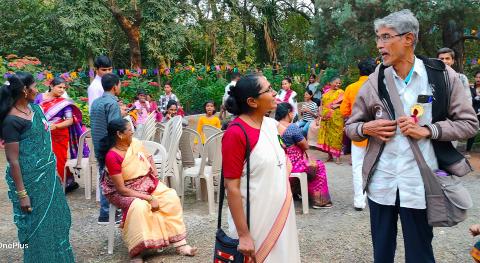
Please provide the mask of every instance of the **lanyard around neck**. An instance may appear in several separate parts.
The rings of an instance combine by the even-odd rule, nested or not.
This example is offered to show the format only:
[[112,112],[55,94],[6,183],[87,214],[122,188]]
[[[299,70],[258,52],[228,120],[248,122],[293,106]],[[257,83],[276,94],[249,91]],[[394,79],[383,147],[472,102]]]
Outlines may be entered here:
[[414,70],[415,61],[414,64],[413,63],[412,67],[404,81],[407,86],[410,81],[412,77]]

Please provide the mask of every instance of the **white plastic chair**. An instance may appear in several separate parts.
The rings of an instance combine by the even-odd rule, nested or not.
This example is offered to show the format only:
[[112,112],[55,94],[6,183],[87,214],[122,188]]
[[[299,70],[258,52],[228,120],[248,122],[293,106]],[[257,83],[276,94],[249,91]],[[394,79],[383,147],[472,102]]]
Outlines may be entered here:
[[173,188],[178,192],[176,193],[181,193],[181,179],[180,168],[177,161],[177,153],[179,149],[179,144],[180,138],[182,134],[182,116],[176,116],[169,121],[165,127],[164,133],[162,137],[162,146],[164,146],[167,152],[167,156],[164,168],[164,183],[165,181],[173,178],[174,182],[169,185]]
[[163,181],[164,176],[165,164],[165,163],[167,159],[167,153],[165,148],[160,144],[156,142],[150,141],[142,141],[143,144],[147,151],[151,154],[157,169],[158,175],[158,179]]
[[[64,180],[63,184],[65,188],[66,186],[65,179],[66,181],[67,170],[71,172],[74,177],[83,177],[85,188],[85,199],[91,199],[92,181],[92,175],[94,172],[90,160],[92,159],[89,157],[83,157],[83,151],[85,142],[87,137],[90,136],[90,129],[81,135],[79,139],[77,157],[76,159],[68,159],[65,165],[64,170]],[[90,150],[90,156],[94,155],[93,146]]]
[[205,141],[212,136],[222,131],[222,130],[210,125],[204,125],[202,128],[203,132],[205,135]]
[[[153,140],[153,138],[155,135],[157,130],[155,118],[155,112],[153,112],[149,115],[149,119],[147,119],[147,121],[144,127],[143,141],[144,140]],[[150,118],[151,117],[153,118]]]
[[161,123],[156,123],[156,132],[154,136],[153,141],[160,143],[161,143],[163,134],[165,129],[165,125]]
[[[202,129],[205,135],[205,142],[212,136],[220,132],[222,132],[222,130],[210,125],[204,125]],[[211,165],[211,160],[213,157],[213,153],[211,148],[207,155],[208,159],[208,165]]]
[[[223,136],[224,132],[220,132],[207,139],[203,149],[202,154],[200,165],[185,169],[182,175],[183,175],[182,184],[183,184],[186,177],[190,177],[195,178],[196,184],[198,186],[200,186],[200,179],[205,179],[206,183],[208,204],[209,206],[209,214],[214,214],[215,209],[214,190],[213,178],[216,176],[220,176],[221,170],[222,157],[221,150],[221,143]],[[209,151],[213,153],[212,166],[207,166],[207,156]],[[197,199],[200,199],[200,187],[197,187]],[[184,197],[184,193],[182,191],[182,202]]]
[[299,173],[293,173],[293,171],[290,175],[290,177],[295,177],[299,179],[300,181],[301,192],[302,200],[302,206],[303,214],[308,214],[309,210],[309,205],[308,190],[308,186],[307,175],[305,172]]
[[115,231],[115,224],[116,226],[115,220],[115,216],[117,208],[117,207],[112,204],[110,204],[109,207],[109,220],[108,229],[107,246],[107,250],[108,254],[113,254],[114,241]]
[[151,112],[147,117],[144,123],[140,125],[138,125],[137,130],[135,133],[135,137],[141,140],[145,140],[147,137],[148,136],[152,136],[155,134],[151,135],[152,129],[154,130],[155,124],[155,118],[156,112]]
[[[197,143],[197,150],[200,155],[203,151],[203,144],[199,142],[201,142],[201,136],[197,131],[187,127],[184,127],[179,147],[182,154],[182,161],[185,167],[185,156],[189,156],[193,155],[194,142],[195,140],[200,143]],[[193,156],[196,165],[197,160],[199,165],[199,163],[201,158],[196,158]],[[182,140],[186,140],[187,141],[182,141]]]

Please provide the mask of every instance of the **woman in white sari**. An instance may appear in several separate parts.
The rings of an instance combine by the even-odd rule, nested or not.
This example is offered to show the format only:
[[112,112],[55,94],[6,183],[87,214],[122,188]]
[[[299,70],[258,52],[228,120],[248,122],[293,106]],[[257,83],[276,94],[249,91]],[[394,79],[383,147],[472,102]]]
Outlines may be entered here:
[[239,117],[231,122],[240,124],[246,131],[251,150],[250,161],[250,230],[247,225],[245,208],[247,191],[245,165],[246,138],[240,126],[231,124],[224,134],[222,146],[223,164],[223,169],[229,209],[229,229],[231,238],[239,238],[239,251],[248,257],[255,258],[256,262],[287,262],[291,263],[300,262],[298,239],[293,202],[288,178],[291,167],[280,144],[275,120],[263,116],[268,112],[276,108],[275,92],[265,77],[257,75],[248,75],[239,80],[236,85],[230,88],[229,96],[226,102],[226,107],[229,112]]

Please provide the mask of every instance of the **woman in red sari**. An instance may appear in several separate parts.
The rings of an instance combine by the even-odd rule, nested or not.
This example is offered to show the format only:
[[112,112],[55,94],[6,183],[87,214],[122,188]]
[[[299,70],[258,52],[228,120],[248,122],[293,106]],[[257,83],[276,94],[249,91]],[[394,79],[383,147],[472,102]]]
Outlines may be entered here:
[[[37,96],[35,103],[39,104],[50,124],[52,140],[52,148],[57,160],[56,165],[58,174],[63,182],[65,177],[64,170],[68,155],[68,150],[70,147],[70,158],[76,158],[78,149],[78,140],[80,136],[84,131],[82,124],[82,113],[74,104],[74,102],[63,97],[66,87],[66,82],[62,77],[57,77],[52,80],[48,91]],[[66,192],[73,191],[79,187],[72,174],[68,173],[66,180]],[[90,150],[85,145],[83,153],[84,157],[88,156]]]

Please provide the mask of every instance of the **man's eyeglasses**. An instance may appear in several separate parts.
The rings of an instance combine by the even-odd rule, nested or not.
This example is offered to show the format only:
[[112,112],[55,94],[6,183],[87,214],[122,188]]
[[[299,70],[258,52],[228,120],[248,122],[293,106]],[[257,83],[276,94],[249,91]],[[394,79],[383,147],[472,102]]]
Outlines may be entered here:
[[384,43],[388,43],[389,42],[395,37],[397,37],[405,35],[411,32],[404,32],[404,33],[393,35],[387,34],[383,34],[379,36],[375,36],[375,39],[377,43],[380,41]]
[[263,91],[258,93],[258,96],[262,95],[262,94],[270,92],[270,93],[275,91],[273,90],[272,86],[269,86],[267,90]]

